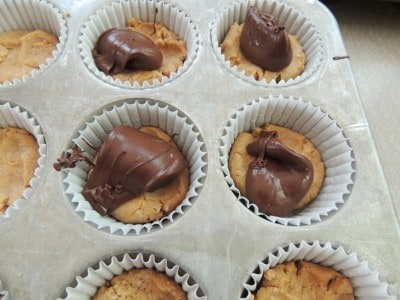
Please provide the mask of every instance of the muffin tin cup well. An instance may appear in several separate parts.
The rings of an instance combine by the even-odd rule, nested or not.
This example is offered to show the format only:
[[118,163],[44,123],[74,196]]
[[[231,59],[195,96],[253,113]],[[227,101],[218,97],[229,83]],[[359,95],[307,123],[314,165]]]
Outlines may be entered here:
[[35,118],[30,115],[26,110],[19,106],[6,102],[0,102],[0,128],[13,127],[24,129],[31,133],[35,138],[38,144],[38,153],[39,151],[38,165],[34,172],[34,177],[29,181],[30,186],[23,191],[23,196],[15,201],[13,204],[6,209],[4,215],[0,215],[0,223],[6,220],[20,209],[29,199],[33,194],[40,180],[47,154],[47,148],[42,130]]
[[145,232],[149,233],[156,229],[162,228],[169,224],[174,222],[177,217],[183,215],[196,199],[203,185],[207,164],[205,143],[197,128],[187,116],[173,106],[149,99],[128,99],[108,106],[101,112],[89,118],[74,136],[72,142],[79,146],[93,160],[97,152],[90,147],[88,143],[96,149],[100,147],[106,135],[115,127],[119,125],[127,125],[137,128],[144,126],[153,126],[162,129],[171,137],[182,153],[188,163],[190,176],[189,189],[183,201],[170,213],[159,220],[144,224],[125,224],[107,216],[102,217],[99,213],[95,211],[81,193],[86,181],[90,166],[86,163],[80,163],[74,168],[63,170],[63,181],[67,197],[76,205],[75,211],[83,216],[84,220],[109,233],[134,234],[138,235]]
[[5,0],[0,2],[0,32],[4,32],[18,30],[23,30],[34,31],[32,30],[40,29],[53,34],[58,37],[59,42],[57,43],[56,48],[53,52],[52,57],[46,58],[46,64],[41,64],[38,69],[33,70],[30,74],[23,75],[22,79],[14,79],[11,81],[5,81],[0,86],[11,86],[25,81],[30,78],[34,77],[48,68],[60,55],[64,47],[67,35],[67,27],[61,11],[52,3],[42,0],[22,0],[18,1],[12,0]]
[[[243,0],[226,7],[216,16],[211,25],[211,40],[212,46],[217,57],[228,70],[241,79],[254,84],[267,87],[284,87],[297,84],[313,75],[318,69],[321,63],[323,56],[323,49],[320,37],[314,25],[303,15],[293,7],[284,2],[273,0]],[[306,58],[306,62],[304,72],[300,75],[287,81],[283,80],[278,81],[274,80],[267,82],[265,79],[258,81],[251,76],[247,76],[244,70],[238,70],[237,65],[231,65],[224,55],[220,46],[233,23],[243,24],[248,10],[251,6],[256,6],[262,11],[274,16],[278,20],[280,25],[285,26],[288,33],[297,36],[305,54]]]
[[187,294],[188,300],[203,300],[207,299],[203,294],[199,286],[188,273],[179,266],[164,258],[159,257],[153,254],[140,253],[132,254],[126,253],[119,257],[113,255],[109,260],[99,262],[96,267],[92,267],[88,268],[84,275],[76,277],[76,285],[73,287],[66,287],[65,294],[62,299],[75,299],[91,299],[99,288],[115,276],[129,270],[143,268],[152,268],[160,272],[164,273],[178,283]]
[[390,295],[388,289],[388,284],[379,280],[379,273],[371,269],[366,261],[359,258],[355,252],[349,253],[341,246],[336,246],[329,242],[322,242],[318,241],[308,242],[304,240],[296,243],[292,243],[278,248],[273,251],[268,253],[262,260],[257,263],[257,266],[243,285],[243,290],[240,300],[251,299],[251,294],[255,293],[263,277],[264,272],[275,267],[277,265],[286,262],[301,260],[309,261],[324,266],[332,268],[349,278],[353,286],[355,297],[361,299],[395,299],[395,297]]
[[[252,101],[242,107],[231,116],[222,132],[220,140],[220,161],[225,180],[232,191],[237,197],[240,202],[257,215],[270,221],[278,224],[300,226],[318,222],[338,209],[345,201],[349,195],[354,184],[353,179],[355,175],[353,152],[351,147],[342,130],[329,115],[311,103],[291,97],[274,96],[267,98],[261,98]],[[228,159],[231,147],[237,136],[242,132],[247,132],[266,124],[272,124],[288,128],[303,135],[310,140],[320,153],[325,167],[325,177],[317,197],[299,212],[287,217],[279,217],[265,214],[259,211],[257,206],[251,203],[247,198],[243,196],[235,185],[230,175],[228,164]]]
[[[198,30],[196,26],[187,14],[174,4],[164,1],[151,1],[129,0],[116,2],[106,6],[91,16],[84,24],[81,30],[79,38],[79,50],[84,63],[92,73],[102,80],[115,86],[138,89],[156,87],[168,83],[183,74],[192,64],[198,53],[200,44],[200,39]],[[155,80],[151,81],[145,81],[142,86],[136,81],[133,85],[128,81],[121,82],[119,79],[115,80],[112,76],[107,75],[96,66],[92,53],[95,44],[99,36],[108,29],[113,28],[123,28],[127,26],[127,19],[134,18],[142,21],[151,22],[162,23],[172,32],[179,36],[180,39],[186,42],[187,52],[187,56],[183,64],[173,73],[169,77],[163,76],[161,81]]]

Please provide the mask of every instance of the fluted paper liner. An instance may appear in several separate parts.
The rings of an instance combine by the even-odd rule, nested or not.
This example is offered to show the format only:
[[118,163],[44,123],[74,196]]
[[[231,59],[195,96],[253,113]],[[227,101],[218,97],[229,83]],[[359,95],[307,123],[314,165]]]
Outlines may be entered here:
[[66,296],[62,299],[80,300],[91,299],[99,288],[116,276],[123,272],[138,268],[152,268],[165,274],[181,286],[186,293],[189,300],[206,300],[207,298],[203,293],[198,285],[188,273],[179,266],[164,258],[159,257],[152,254],[136,253],[138,254],[127,254],[127,253],[120,257],[112,256],[109,262],[103,261],[99,262],[97,267],[92,267],[88,268],[85,275],[76,277],[76,285],[73,287],[68,287],[65,292]]
[[[271,96],[267,98],[260,98],[245,105],[232,115],[223,130],[220,143],[220,161],[225,180],[240,202],[257,215],[272,222],[285,225],[308,225],[314,222],[318,222],[338,209],[348,197],[354,184],[353,179],[355,175],[353,152],[351,147],[341,128],[329,115],[311,103],[291,97],[277,97]],[[288,217],[279,217],[265,214],[259,211],[258,207],[241,194],[231,178],[228,166],[228,158],[232,144],[239,133],[250,131],[265,124],[273,124],[291,129],[307,137],[321,154],[321,158],[325,166],[325,177],[317,197],[298,212]]]
[[6,102],[0,102],[0,128],[11,127],[15,127],[27,130],[29,132],[34,136],[38,144],[39,157],[38,160],[38,166],[34,172],[34,177],[29,181],[30,186],[23,191],[23,196],[15,201],[12,205],[7,208],[4,215],[0,215],[0,223],[6,220],[23,206],[27,202],[34,192],[34,191],[40,180],[44,165],[47,153],[47,149],[44,136],[41,128],[37,121],[26,110],[19,106]]
[[197,128],[187,116],[173,106],[149,99],[127,99],[107,107],[100,113],[88,119],[73,139],[73,141],[93,159],[96,153],[87,143],[99,149],[106,135],[115,127],[119,125],[127,125],[137,128],[144,126],[153,126],[162,129],[171,137],[182,153],[189,165],[190,180],[189,189],[183,201],[171,213],[157,221],[141,224],[124,224],[109,216],[102,216],[92,208],[90,204],[84,197],[81,192],[86,183],[87,176],[90,166],[86,163],[80,163],[74,168],[63,170],[63,179],[66,195],[76,206],[75,210],[82,216],[85,221],[95,225],[99,229],[112,233],[117,233],[122,235],[148,233],[158,228],[162,228],[171,223],[179,216],[183,215],[196,199],[202,186],[205,175],[206,161],[206,151],[204,141]]
[[3,288],[1,280],[0,281],[0,299],[3,300],[12,300],[11,296],[10,295],[7,291],[3,290]]
[[[318,70],[322,60],[322,44],[318,32],[308,19],[293,7],[283,2],[272,0],[248,0],[250,1],[242,0],[224,8],[215,18],[211,26],[211,40],[214,51],[216,55],[224,66],[235,75],[244,80],[258,85],[270,87],[282,87],[296,84],[308,78]],[[236,66],[231,66],[230,61],[226,59],[220,46],[230,28],[235,22],[239,24],[244,23],[245,17],[248,10],[252,6],[256,6],[262,11],[274,16],[278,20],[280,25],[285,26],[288,33],[297,36],[305,54],[306,62],[304,72],[300,75],[287,81],[281,80],[277,83],[275,79],[268,83],[265,79],[258,81],[251,76],[246,76],[245,71],[239,71]]]
[[274,251],[267,254],[261,261],[257,263],[257,267],[243,285],[243,291],[240,300],[250,299],[251,294],[255,293],[263,277],[264,272],[274,267],[279,264],[291,261],[303,260],[315,263],[324,266],[332,268],[341,273],[351,281],[354,290],[354,294],[357,299],[395,299],[395,297],[390,295],[388,289],[388,283],[382,282],[379,277],[379,273],[370,269],[368,262],[359,258],[357,254],[353,252],[349,253],[341,246],[336,246],[329,242],[324,243],[319,241],[309,242],[303,240],[298,243],[289,243],[288,245],[278,248]]
[[23,82],[30,78],[32,78],[46,69],[55,61],[62,51],[64,47],[67,34],[67,29],[65,20],[60,10],[52,3],[42,0],[22,0],[18,1],[12,0],[5,0],[0,2],[0,32],[19,30],[25,30],[32,31],[38,29],[40,29],[53,34],[58,37],[59,42],[57,43],[56,48],[53,52],[51,57],[46,59],[46,64],[41,64],[38,69],[33,70],[30,74],[25,74],[20,81],[20,79],[15,79],[11,81],[5,81],[0,86],[8,86]]
[[[107,6],[93,14],[90,18],[84,25],[79,37],[80,44],[79,45],[80,54],[85,64],[89,69],[93,73],[99,78],[106,82],[117,86],[129,88],[145,88],[156,87],[162,84],[168,83],[181,75],[190,67],[198,52],[200,43],[199,34],[197,27],[186,13],[174,4],[164,1],[151,1],[129,0],[127,1],[120,1]],[[119,79],[114,80],[112,76],[107,75],[96,66],[93,56],[92,51],[99,36],[108,29],[126,27],[128,18],[134,18],[142,21],[159,23],[161,22],[172,32],[179,36],[180,39],[186,42],[187,50],[187,56],[185,60],[178,70],[170,75],[170,77],[163,76],[161,82],[155,79],[151,82],[146,80],[141,86],[137,81],[132,84],[128,81],[121,82]]]

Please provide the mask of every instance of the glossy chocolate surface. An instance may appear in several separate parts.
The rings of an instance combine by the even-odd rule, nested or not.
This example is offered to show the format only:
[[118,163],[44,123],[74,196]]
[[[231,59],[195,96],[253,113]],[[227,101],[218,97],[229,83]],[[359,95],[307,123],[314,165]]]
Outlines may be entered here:
[[151,40],[141,33],[125,28],[121,29],[113,28],[102,33],[98,39],[93,50],[94,61],[98,68],[108,75],[116,74],[122,72],[125,68],[133,70],[154,70],[160,68],[163,60],[162,54],[158,47]]
[[269,71],[278,71],[289,65],[293,57],[292,49],[289,38],[284,27],[278,25],[274,17],[265,13],[261,13],[257,7],[251,6],[247,13],[240,37],[240,48],[245,57],[253,63]]
[[96,210],[102,215],[108,214],[120,205],[145,192],[153,191],[166,185],[183,171],[186,165],[185,161],[182,155],[172,142],[166,142],[160,138],[128,126],[118,126],[107,136],[100,149],[98,154],[96,163],[91,172],[82,193],[92,206]]
[[293,211],[308,191],[313,180],[313,167],[310,161],[305,157],[296,153],[288,148],[279,140],[275,131],[261,131],[259,139],[247,146],[247,151],[250,155],[257,156],[257,159],[250,163],[248,169],[246,176],[246,186],[247,196],[250,201],[257,205],[261,212],[277,216],[287,216]]

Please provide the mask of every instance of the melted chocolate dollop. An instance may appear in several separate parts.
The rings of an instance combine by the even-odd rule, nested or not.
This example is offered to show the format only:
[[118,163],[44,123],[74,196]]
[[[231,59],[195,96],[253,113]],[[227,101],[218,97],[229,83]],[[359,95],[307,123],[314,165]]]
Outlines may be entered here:
[[162,54],[158,47],[148,38],[144,35],[138,32],[126,28],[122,29],[112,28],[102,33],[96,43],[93,52],[95,63],[104,73],[111,75],[122,72],[125,68],[135,70],[154,70],[160,68],[163,60]]
[[269,71],[279,71],[290,64],[293,56],[292,49],[289,38],[284,27],[277,24],[276,20],[272,16],[265,13],[261,13],[257,7],[252,6],[247,13],[240,38],[240,48],[245,57],[253,63]]
[[98,154],[96,163],[82,192],[86,199],[91,203],[92,207],[102,215],[108,214],[122,204],[143,193],[149,191],[153,191],[166,185],[183,171],[186,165],[184,158],[175,145],[160,138],[140,131],[134,128],[122,125],[117,127],[107,136],[100,149]]
[[287,216],[295,209],[297,205],[307,193],[313,181],[313,167],[310,161],[305,157],[296,153],[285,146],[277,137],[277,132],[273,131],[261,131],[259,139],[247,146],[247,152],[251,155],[259,157],[256,160],[250,163],[246,176],[246,186],[247,196],[249,200],[258,206],[259,210],[267,214],[278,216]]

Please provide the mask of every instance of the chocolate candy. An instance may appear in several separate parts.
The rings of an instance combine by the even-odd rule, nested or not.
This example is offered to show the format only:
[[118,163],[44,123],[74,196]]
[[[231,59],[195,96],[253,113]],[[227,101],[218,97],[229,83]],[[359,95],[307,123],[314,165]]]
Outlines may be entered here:
[[101,147],[98,154],[96,163],[91,172],[82,193],[91,204],[94,209],[102,215],[106,215],[122,204],[145,192],[153,191],[166,185],[183,171],[186,166],[186,163],[182,155],[173,143],[164,141],[160,138],[128,126],[118,126],[108,134]]
[[257,7],[251,6],[247,13],[240,38],[240,47],[242,52],[247,59],[253,63],[269,71],[278,71],[289,65],[293,57],[292,49],[289,38],[284,27],[278,25],[276,21],[272,16],[265,13],[261,13]]
[[247,151],[250,155],[257,156],[257,159],[249,164],[248,170],[246,176],[246,191],[248,199],[252,202],[257,205],[260,211],[269,214],[277,216],[287,216],[295,209],[297,205],[307,193],[313,181],[313,167],[311,162],[305,157],[296,153],[285,146],[277,137],[277,132],[273,131],[261,131],[259,139],[247,146]]
[[125,68],[135,70],[154,70],[160,68],[163,60],[162,54],[158,47],[151,40],[141,33],[128,29],[122,29],[112,28],[102,33],[96,43],[93,53],[95,63],[105,74],[112,75],[122,72]]

